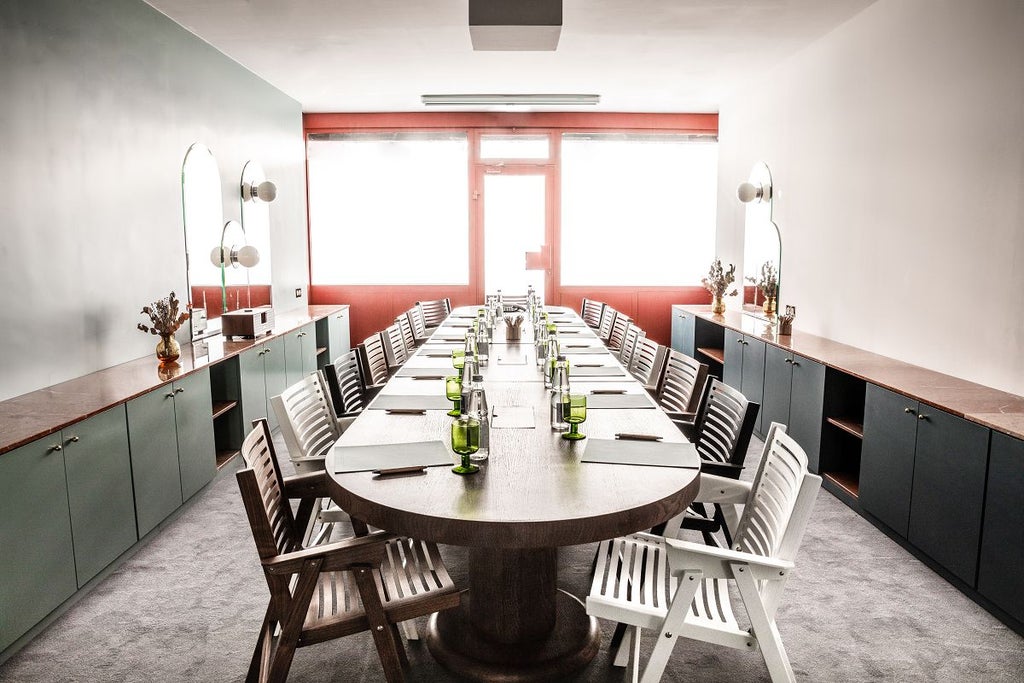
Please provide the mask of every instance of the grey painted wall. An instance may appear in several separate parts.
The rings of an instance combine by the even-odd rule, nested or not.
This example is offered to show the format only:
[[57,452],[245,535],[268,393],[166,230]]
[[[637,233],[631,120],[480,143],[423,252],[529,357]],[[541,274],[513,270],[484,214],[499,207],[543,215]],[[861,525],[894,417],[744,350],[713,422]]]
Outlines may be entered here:
[[[304,156],[300,105],[139,0],[4,0],[0,5],[0,175],[5,195],[0,223],[0,400],[152,353],[156,339],[135,330],[141,307],[172,290],[187,293],[179,169],[188,146],[197,140],[209,146],[219,163],[226,219],[239,219],[238,182],[245,161],[256,158],[279,187],[278,199],[270,206],[274,303],[281,310],[307,303],[294,297],[294,288],[307,286],[307,264]],[[220,238],[211,234],[210,250]]]
[[773,69],[757,73],[757,79],[722,105],[720,117],[719,255],[742,264],[743,212],[734,192],[755,161],[766,161],[774,180],[774,215],[782,236],[782,302],[798,306],[797,328],[1013,393],[1024,394],[1024,102],[1024,1],[1010,0],[879,0],[836,30]]

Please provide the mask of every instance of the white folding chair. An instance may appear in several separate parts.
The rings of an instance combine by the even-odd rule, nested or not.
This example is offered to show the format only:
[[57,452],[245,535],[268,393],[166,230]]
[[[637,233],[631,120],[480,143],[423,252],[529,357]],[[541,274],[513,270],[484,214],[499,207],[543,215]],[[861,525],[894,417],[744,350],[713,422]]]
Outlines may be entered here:
[[[710,475],[702,475],[698,501],[744,505],[731,550],[642,533],[603,542],[599,547],[597,567],[586,608],[588,614],[626,624],[628,628],[613,656],[616,666],[630,666],[632,680],[650,683],[660,680],[677,639],[684,637],[745,650],[760,650],[773,682],[796,680],[774,619],[822,480],[808,471],[806,454],[777,424],[771,425],[759,469],[753,484]],[[641,673],[638,650],[642,628],[658,631],[654,648]],[[733,612],[728,586],[736,587],[752,628],[740,628]]]

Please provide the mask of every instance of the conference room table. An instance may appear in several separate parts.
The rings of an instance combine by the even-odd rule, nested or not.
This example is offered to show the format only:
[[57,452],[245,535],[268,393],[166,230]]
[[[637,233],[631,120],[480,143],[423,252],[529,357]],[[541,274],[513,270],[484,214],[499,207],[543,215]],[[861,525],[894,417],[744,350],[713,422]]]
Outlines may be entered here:
[[[451,403],[444,401],[444,375],[455,374],[449,354],[467,330],[476,308],[457,309],[397,372],[339,440],[326,462],[333,499],[351,515],[379,528],[418,539],[468,547],[468,585],[459,608],[434,614],[424,637],[432,655],[448,669],[475,680],[555,680],[589,664],[600,645],[599,629],[578,598],[558,589],[558,549],[645,530],[685,510],[700,488],[695,452],[668,418],[578,316],[566,309],[547,309],[558,327],[563,351],[569,356],[572,392],[588,393],[588,418],[579,428],[588,438],[569,442],[549,426],[549,395],[537,363],[528,319],[520,342],[506,342],[500,323],[482,374],[491,412],[490,453],[477,474],[459,476],[450,470],[457,459],[450,447]],[[399,448],[436,453],[443,447],[450,461],[412,474],[381,476],[367,471],[339,472],[356,446],[386,448],[383,444],[407,444]],[[614,440],[618,433],[653,435],[684,456],[689,467],[585,462],[588,445],[594,452],[633,448],[647,442]]]

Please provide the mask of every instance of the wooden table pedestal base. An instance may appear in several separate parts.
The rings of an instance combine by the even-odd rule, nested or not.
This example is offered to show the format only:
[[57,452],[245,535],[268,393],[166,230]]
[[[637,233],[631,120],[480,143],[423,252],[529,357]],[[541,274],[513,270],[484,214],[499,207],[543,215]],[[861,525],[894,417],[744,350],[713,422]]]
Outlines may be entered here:
[[600,633],[596,619],[587,616],[583,604],[573,596],[560,590],[556,592],[554,629],[545,637],[532,642],[514,645],[498,643],[485,639],[472,625],[469,619],[471,596],[464,592],[460,607],[431,615],[425,640],[433,657],[448,669],[472,680],[501,682],[549,681],[560,680],[590,663],[597,653],[600,645]]

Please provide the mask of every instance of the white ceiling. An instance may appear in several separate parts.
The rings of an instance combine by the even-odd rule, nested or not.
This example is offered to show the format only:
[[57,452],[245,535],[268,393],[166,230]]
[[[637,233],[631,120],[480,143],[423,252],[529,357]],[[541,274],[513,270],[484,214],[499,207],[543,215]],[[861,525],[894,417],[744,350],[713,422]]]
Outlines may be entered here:
[[822,36],[875,1],[864,0],[564,0],[562,37],[556,52],[473,52],[470,43],[467,0],[146,0],[151,5],[300,102],[305,112],[422,111],[421,93],[600,93],[601,103],[584,111],[659,112],[717,112],[721,98],[736,86]]

